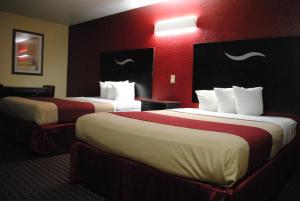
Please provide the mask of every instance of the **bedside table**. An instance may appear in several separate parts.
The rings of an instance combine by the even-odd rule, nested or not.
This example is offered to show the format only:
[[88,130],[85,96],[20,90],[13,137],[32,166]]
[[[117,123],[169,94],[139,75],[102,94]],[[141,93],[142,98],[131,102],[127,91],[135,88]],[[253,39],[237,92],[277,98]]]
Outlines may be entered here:
[[166,109],[179,108],[181,103],[178,101],[161,100],[151,99],[141,99],[142,111],[153,110],[161,110]]

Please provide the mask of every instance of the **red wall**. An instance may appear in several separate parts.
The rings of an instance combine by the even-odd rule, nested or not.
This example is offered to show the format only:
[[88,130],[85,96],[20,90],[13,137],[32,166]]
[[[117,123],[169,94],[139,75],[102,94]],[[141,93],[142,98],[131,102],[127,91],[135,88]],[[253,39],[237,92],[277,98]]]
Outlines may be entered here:
[[[300,35],[300,0],[294,0],[176,0],[170,0],[162,3],[137,9],[84,23],[76,25],[70,27],[69,48],[68,81],[67,92],[68,96],[93,96],[99,94],[98,82],[100,77],[99,70],[99,58],[100,52],[105,51],[155,47],[154,63],[153,86],[153,98],[179,100],[183,103],[182,107],[191,106],[192,84],[193,44],[197,43],[233,40],[285,36]],[[198,16],[198,32],[176,36],[159,37],[154,35],[154,25],[156,21],[193,14]],[[169,78],[170,74],[176,74],[176,85],[169,84]]]

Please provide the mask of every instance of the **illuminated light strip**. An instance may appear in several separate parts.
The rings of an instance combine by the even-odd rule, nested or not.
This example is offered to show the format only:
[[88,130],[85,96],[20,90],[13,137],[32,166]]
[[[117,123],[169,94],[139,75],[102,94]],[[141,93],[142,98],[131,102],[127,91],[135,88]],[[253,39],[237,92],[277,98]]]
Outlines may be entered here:
[[134,7],[138,7],[150,5],[166,1],[167,0],[132,0],[128,2],[130,2],[130,6],[131,5]]
[[197,31],[197,28],[195,27],[191,27],[187,28],[178,29],[163,31],[155,33],[155,35],[160,36],[176,35],[184,34],[187,33],[191,33]]
[[155,24],[155,35],[159,36],[172,35],[177,35],[179,34],[193,32],[197,30],[196,21],[197,23],[197,16],[188,16],[184,17],[176,18],[168,20],[160,21]]

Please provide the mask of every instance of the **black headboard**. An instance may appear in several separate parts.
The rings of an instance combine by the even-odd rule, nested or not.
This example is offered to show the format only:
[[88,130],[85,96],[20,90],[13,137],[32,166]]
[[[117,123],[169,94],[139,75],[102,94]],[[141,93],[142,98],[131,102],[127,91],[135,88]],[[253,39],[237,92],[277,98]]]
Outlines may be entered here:
[[194,91],[198,89],[213,89],[213,87],[230,87],[234,85],[246,87],[253,87],[260,86],[264,87],[263,91],[264,105],[266,111],[284,112],[300,114],[300,36],[293,36],[291,37],[274,38],[234,41],[198,44],[194,45],[193,89],[193,102],[197,102],[197,98]]
[[54,97],[55,90],[55,86],[51,85],[43,85],[43,87],[42,88],[36,87],[23,87],[5,86],[1,84],[0,85],[0,97],[12,96],[31,97],[38,97],[36,96],[43,97]]
[[153,60],[154,48],[147,48],[145,49],[140,49],[120,51],[109,52],[105,52],[101,53],[100,60],[101,67],[100,68],[100,81],[121,81],[128,80],[131,82],[135,82],[135,93],[136,97],[145,98],[151,98],[152,94],[152,80],[153,64]]

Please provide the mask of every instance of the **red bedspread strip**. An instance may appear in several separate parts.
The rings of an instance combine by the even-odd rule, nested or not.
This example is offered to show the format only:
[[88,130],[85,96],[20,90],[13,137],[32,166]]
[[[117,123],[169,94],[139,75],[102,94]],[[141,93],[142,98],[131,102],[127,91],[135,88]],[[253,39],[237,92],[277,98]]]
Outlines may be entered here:
[[68,100],[61,99],[49,97],[31,97],[30,99],[41,101],[49,102],[53,103],[57,106],[58,110],[58,122],[56,123],[62,123],[75,122],[79,117],[84,115],[86,114],[93,113],[95,112],[95,108],[93,104],[87,102],[83,102]]
[[[132,118],[140,120],[163,124],[181,127],[202,130],[211,131],[222,132],[235,135],[241,137],[247,141],[250,149],[249,158],[248,172],[251,172],[261,165],[270,155],[272,144],[272,136],[266,131],[260,128],[252,127],[250,126],[238,125],[222,123],[206,121],[183,118],[145,112],[124,112],[120,113],[113,113],[113,114],[121,116],[128,118]],[[217,144],[213,146],[218,146]]]

